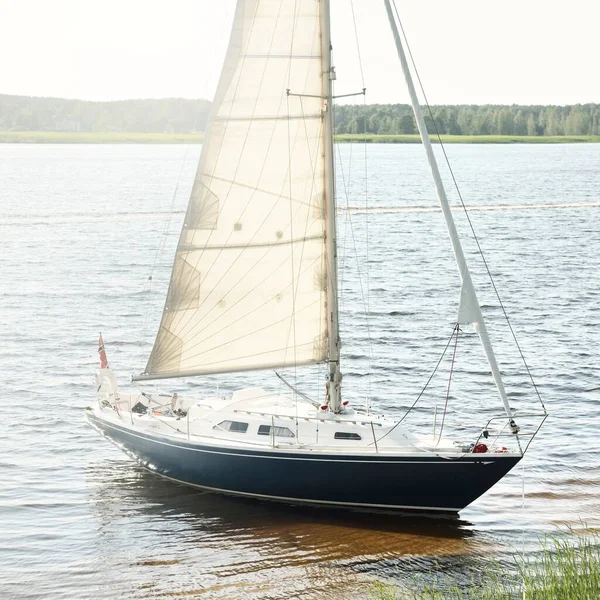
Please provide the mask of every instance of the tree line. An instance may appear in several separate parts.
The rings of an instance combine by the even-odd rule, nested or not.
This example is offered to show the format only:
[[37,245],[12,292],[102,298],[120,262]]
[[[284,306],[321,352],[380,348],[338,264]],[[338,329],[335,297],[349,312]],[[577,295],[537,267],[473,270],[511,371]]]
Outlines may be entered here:
[[[572,135],[600,135],[600,104],[579,104],[568,106],[470,105],[445,105],[424,107],[424,118],[428,131],[434,134],[473,135],[549,136]],[[335,110],[335,134],[409,134],[418,133],[411,106],[402,104],[382,105],[351,105],[337,106]]]
[[[192,100],[178,98],[112,101],[104,102],[7,95],[0,95],[0,131],[138,132],[161,133],[191,133],[205,131],[211,102],[202,99]],[[579,104],[569,106],[465,105],[425,107],[425,120],[430,133],[462,135],[510,135],[517,136],[600,135],[600,104]],[[417,132],[410,105],[397,104],[389,105],[372,104],[368,105],[338,105],[335,109],[335,134],[412,134]]]
[[125,132],[186,133],[201,132],[205,130],[211,103],[206,100],[192,100],[176,98],[168,99],[149,99],[100,102],[54,98],[0,95],[0,131],[57,131],[80,132]]

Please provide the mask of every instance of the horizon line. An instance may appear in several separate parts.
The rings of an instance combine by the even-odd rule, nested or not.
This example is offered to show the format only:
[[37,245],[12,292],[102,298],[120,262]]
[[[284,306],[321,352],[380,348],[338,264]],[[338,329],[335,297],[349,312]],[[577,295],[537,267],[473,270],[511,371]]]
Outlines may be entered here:
[[[180,96],[148,97],[125,98],[105,100],[97,100],[49,95],[50,96],[40,95],[17,94],[0,92],[0,98],[4,97],[69,101],[73,101],[87,103],[113,103],[126,102],[149,101],[173,100],[195,102],[203,102],[212,103],[212,100],[204,98],[192,98]],[[597,102],[578,102],[572,103],[536,104],[522,104],[515,102],[510,104],[489,102],[483,103],[439,103],[431,104],[431,106],[495,106],[510,107],[514,106],[527,107],[560,107],[575,106],[600,105],[600,100]],[[367,106],[371,105],[392,106],[410,106],[409,102],[369,102]],[[338,106],[343,106],[343,104],[338,104]]]

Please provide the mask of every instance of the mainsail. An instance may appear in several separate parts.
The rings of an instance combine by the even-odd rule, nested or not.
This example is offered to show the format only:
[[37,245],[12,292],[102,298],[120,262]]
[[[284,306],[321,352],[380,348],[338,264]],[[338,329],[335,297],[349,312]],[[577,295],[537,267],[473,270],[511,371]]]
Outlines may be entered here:
[[329,283],[326,247],[325,152],[323,56],[320,13],[322,2],[311,0],[240,0],[234,17],[232,33],[177,250],[161,324],[145,372],[135,379],[145,379],[280,367],[319,362],[327,358],[327,287]]

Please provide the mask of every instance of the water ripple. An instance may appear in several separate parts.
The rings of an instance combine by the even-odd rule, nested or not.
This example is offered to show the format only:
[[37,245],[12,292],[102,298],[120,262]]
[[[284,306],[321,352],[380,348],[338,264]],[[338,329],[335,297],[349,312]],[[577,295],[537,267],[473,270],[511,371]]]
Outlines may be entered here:
[[[161,238],[182,160],[181,148],[166,146],[0,146],[1,217],[0,378],[5,417],[0,438],[0,504],[4,517],[0,535],[0,584],[4,598],[142,598],[173,597],[273,599],[361,598],[376,576],[411,584],[440,567],[460,584],[491,557],[508,562],[515,551],[535,551],[540,536],[562,525],[600,524],[600,438],[596,435],[600,390],[597,359],[600,342],[599,291],[594,277],[600,249],[600,146],[451,146],[448,150],[479,235],[513,325],[551,416],[520,466],[455,519],[402,517],[286,507],[201,493],[156,478],[140,469],[83,423],[82,411],[94,399],[95,341],[100,330],[123,382],[146,361],[163,303],[171,259],[195,170],[198,148],[193,149],[176,197],[176,210],[165,238]],[[368,149],[371,175],[368,248],[361,173],[352,171],[349,204],[357,209],[339,213],[340,253],[344,267],[342,335],[346,395],[356,405],[369,396],[372,407],[399,416],[413,403],[438,361],[456,321],[460,284],[420,147],[378,145]],[[447,428],[481,427],[481,420],[501,412],[492,383],[480,381],[489,372],[475,336],[465,330],[454,368]],[[537,406],[536,395],[518,356],[461,212],[457,219],[513,405],[523,412]],[[450,365],[444,361],[408,421],[412,425],[426,425],[445,398]],[[223,391],[254,383],[252,374],[190,382],[199,393],[212,386]],[[288,375],[300,389],[319,394],[323,382],[309,368]],[[369,322],[365,321],[359,279],[369,264]],[[342,161],[350,160],[351,146],[341,146]],[[147,277],[156,263],[152,283]]]

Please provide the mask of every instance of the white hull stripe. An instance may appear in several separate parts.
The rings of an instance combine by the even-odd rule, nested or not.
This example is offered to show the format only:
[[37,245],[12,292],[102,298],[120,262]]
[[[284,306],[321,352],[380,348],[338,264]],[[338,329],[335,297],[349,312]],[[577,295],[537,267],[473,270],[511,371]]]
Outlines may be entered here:
[[[94,415],[93,419],[101,422],[108,427],[137,438],[154,443],[189,451],[240,457],[265,459],[309,461],[318,462],[332,462],[366,464],[372,463],[379,464],[462,464],[490,464],[494,461],[484,460],[484,454],[476,458],[465,460],[457,460],[466,456],[462,455],[458,457],[438,460],[425,458],[421,460],[381,460],[382,455],[377,455],[381,458],[374,460],[369,460],[349,458],[344,459],[314,458],[303,455],[297,457],[289,456],[276,456],[268,454],[256,454],[231,452],[227,447],[222,450],[212,450],[162,441],[148,434],[140,435],[129,429],[115,425]],[[496,455],[497,459],[516,457],[513,455],[505,453]],[[90,424],[102,434],[102,429],[88,420]],[[85,417],[89,420],[89,413]]]

